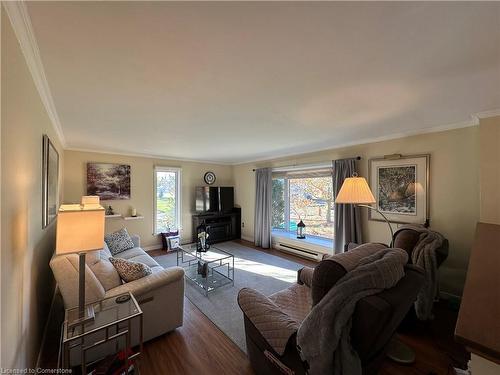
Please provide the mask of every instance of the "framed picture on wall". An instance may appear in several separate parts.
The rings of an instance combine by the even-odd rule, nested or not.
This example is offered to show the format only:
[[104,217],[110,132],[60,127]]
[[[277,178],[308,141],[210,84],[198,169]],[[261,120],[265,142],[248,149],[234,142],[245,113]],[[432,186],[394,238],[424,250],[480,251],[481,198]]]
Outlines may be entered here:
[[58,192],[59,182],[58,178],[59,176],[59,154],[47,135],[44,135],[42,142],[42,228],[46,227],[54,220],[57,215],[59,191]]
[[[423,224],[427,222],[429,218],[429,180],[430,154],[424,154],[422,155],[410,155],[406,156],[398,155],[394,155],[378,158],[369,159],[369,176],[370,186],[375,196],[377,209],[381,211],[391,222],[405,224],[409,223],[418,224]],[[376,212],[370,210],[369,215],[369,220],[383,221],[381,215]]]
[[87,195],[95,195],[99,196],[101,200],[125,200],[130,199],[131,191],[130,186],[131,182],[130,173],[131,169],[130,165],[102,163],[87,163]]

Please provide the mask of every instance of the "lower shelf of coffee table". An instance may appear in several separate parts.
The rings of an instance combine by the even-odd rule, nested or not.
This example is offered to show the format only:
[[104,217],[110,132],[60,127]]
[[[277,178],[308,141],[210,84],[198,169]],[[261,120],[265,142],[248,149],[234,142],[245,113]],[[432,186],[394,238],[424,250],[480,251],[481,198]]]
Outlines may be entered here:
[[[204,290],[206,294],[218,288],[226,285],[233,284],[233,280],[227,276],[232,274],[232,269],[228,269],[227,265],[222,265],[224,266],[214,268],[210,267],[209,268],[207,277],[205,278],[200,274],[198,274],[198,264],[194,264],[185,268],[184,268],[186,277],[200,288]],[[220,269],[224,271],[220,272],[216,269],[220,268]],[[225,275],[226,271],[229,275]]]

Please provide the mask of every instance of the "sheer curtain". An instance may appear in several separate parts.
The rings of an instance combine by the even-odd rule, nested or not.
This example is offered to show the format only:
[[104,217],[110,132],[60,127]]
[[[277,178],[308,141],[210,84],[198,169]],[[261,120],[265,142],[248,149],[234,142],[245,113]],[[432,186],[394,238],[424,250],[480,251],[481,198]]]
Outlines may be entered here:
[[[334,207],[335,212],[334,231],[334,253],[336,254],[344,252],[344,245],[351,242],[358,243],[362,243],[361,217],[359,211],[351,204],[335,204]],[[352,176],[356,171],[355,158],[349,159],[333,160],[333,195],[335,199],[345,179]]]
[[271,231],[272,209],[272,172],[271,168],[262,168],[256,170],[256,192],[255,207],[254,230],[254,244],[263,248],[271,248]]

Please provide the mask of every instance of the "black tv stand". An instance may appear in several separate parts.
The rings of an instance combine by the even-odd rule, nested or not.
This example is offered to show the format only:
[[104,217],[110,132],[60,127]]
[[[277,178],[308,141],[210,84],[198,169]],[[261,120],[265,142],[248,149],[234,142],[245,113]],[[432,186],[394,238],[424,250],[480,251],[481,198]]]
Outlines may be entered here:
[[203,223],[210,227],[209,234],[208,243],[212,244],[219,242],[232,240],[241,238],[241,208],[234,208],[232,212],[224,213],[219,212],[215,213],[193,214],[192,217],[192,236],[193,242],[197,242],[197,237],[196,228]]

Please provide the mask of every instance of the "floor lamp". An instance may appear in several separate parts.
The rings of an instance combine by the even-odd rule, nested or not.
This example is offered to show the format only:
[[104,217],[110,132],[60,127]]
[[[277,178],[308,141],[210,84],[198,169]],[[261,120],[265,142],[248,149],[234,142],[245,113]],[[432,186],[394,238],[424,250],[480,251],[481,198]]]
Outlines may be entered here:
[[105,219],[105,210],[99,203],[99,197],[82,197],[82,204],[69,204],[61,205],[58,212],[56,234],[56,255],[77,253],[79,257],[79,278],[78,288],[79,292],[78,301],[78,317],[70,317],[70,325],[80,324],[94,318],[94,312],[92,306],[85,307],[85,268],[86,264],[85,259],[87,252],[94,251],[103,247]]
[[[352,177],[345,179],[335,200],[335,204],[353,204],[357,207],[364,207],[379,213],[388,226],[391,236],[390,247],[392,247],[394,234],[392,227],[387,217],[375,207],[369,206],[372,204],[377,203],[369,187],[365,178],[357,176],[355,173]],[[412,349],[394,337],[388,345],[387,356],[395,361],[399,363],[408,364],[413,363],[415,359],[415,354]]]

